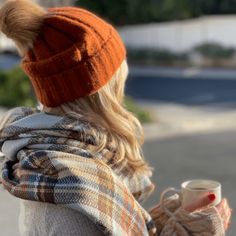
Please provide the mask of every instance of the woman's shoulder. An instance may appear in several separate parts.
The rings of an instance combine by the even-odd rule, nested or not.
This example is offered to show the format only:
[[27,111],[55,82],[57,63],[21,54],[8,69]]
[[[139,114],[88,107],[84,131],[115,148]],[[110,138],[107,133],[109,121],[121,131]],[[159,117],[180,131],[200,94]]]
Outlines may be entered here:
[[36,108],[26,107],[16,107],[11,109],[10,109],[3,114],[0,119],[0,128],[2,128],[20,119],[24,118],[24,117],[35,113],[37,110]]
[[92,236],[101,236],[105,235],[98,230],[96,226],[87,216],[80,212],[69,208],[64,206],[41,202],[32,201],[24,200],[20,200],[20,211],[19,224],[21,235],[27,236],[38,235],[55,235],[62,236],[66,235],[70,236],[75,235]]

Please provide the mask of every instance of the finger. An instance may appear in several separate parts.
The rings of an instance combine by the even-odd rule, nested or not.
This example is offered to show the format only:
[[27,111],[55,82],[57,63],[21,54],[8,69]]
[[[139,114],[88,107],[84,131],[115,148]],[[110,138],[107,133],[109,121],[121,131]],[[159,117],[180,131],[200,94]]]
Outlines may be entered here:
[[215,194],[213,193],[208,195],[207,195],[204,197],[184,207],[185,210],[191,212],[192,212],[203,207],[205,207],[212,203],[216,198]]
[[225,230],[227,230],[227,229],[229,226],[232,213],[232,209],[230,208],[226,199],[223,199],[220,204],[219,204],[216,206],[222,219],[223,219],[224,225]]

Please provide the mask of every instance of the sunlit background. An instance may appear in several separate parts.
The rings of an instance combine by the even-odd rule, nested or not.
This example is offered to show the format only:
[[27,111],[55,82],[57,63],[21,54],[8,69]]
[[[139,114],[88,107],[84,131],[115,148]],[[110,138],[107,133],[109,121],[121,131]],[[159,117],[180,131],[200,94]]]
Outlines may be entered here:
[[[161,191],[170,186],[179,187],[182,182],[189,179],[204,178],[217,180],[222,183],[223,195],[228,198],[232,208],[236,209],[236,193],[235,189],[236,177],[236,13],[236,0],[117,0],[113,1],[101,0],[82,0],[78,1],[70,0],[44,0],[36,1],[46,7],[73,5],[84,7],[103,17],[117,28],[127,47],[127,58],[130,68],[129,80],[127,81],[125,106],[137,116],[143,124],[145,135],[144,153],[146,159],[155,169],[153,180],[156,185],[156,189],[152,197],[143,204],[147,208],[158,202]],[[0,34],[0,114],[14,106],[33,106],[37,105],[31,85],[19,66],[20,59],[12,42]],[[18,235],[17,228],[17,219],[19,212],[18,201],[1,188],[0,193],[0,229],[1,235],[8,236]],[[233,215],[230,231],[227,236],[235,236],[236,228],[236,219]]]

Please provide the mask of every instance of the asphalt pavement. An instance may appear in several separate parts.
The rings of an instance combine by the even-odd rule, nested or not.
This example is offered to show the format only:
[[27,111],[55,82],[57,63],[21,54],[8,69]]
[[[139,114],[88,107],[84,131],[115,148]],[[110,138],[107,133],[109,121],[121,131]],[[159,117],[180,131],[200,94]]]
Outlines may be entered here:
[[236,70],[222,70],[216,69],[212,70],[203,70],[191,68],[186,69],[174,68],[135,67],[131,67],[130,72],[130,78],[127,80],[126,93],[136,99],[150,102],[169,103],[191,106],[205,106],[223,109],[232,108],[236,108]]
[[[144,205],[149,208],[159,201],[160,193],[165,189],[169,187],[179,188],[182,182],[193,179],[211,179],[216,180],[222,183],[222,189],[223,197],[227,197],[232,208],[236,210],[236,191],[235,187],[236,179],[236,150],[235,146],[236,136],[236,131],[228,131],[224,132],[206,133],[185,135],[176,137],[149,141],[144,146],[144,154],[151,166],[155,168],[152,180],[156,185],[156,190],[150,198]],[[233,214],[230,230],[227,234],[229,236],[235,236],[236,228],[236,218]]]

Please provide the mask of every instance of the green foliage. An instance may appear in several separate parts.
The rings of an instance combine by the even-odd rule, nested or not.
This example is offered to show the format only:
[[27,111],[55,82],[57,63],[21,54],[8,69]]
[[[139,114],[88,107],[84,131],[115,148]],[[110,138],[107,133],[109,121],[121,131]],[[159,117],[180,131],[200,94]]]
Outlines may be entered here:
[[232,58],[235,54],[235,49],[233,48],[223,47],[223,46],[216,43],[205,43],[196,47],[194,50],[195,51],[199,53],[203,56],[207,58],[214,59],[228,59]]
[[93,11],[109,20],[113,23],[118,25],[131,24],[142,23],[156,21],[164,21],[184,19],[194,17],[198,17],[202,15],[211,14],[231,14],[236,13],[236,0],[114,0],[116,1],[102,0],[98,1],[92,0],[78,0],[76,3],[77,6],[81,6]]
[[98,1],[90,0],[78,0],[76,4],[78,6],[84,7],[104,17],[108,20],[119,25],[121,25],[129,23],[135,23],[138,15],[140,19],[144,20],[150,15],[151,17],[152,13],[152,9],[149,5],[157,5],[150,3],[153,1],[147,0],[147,4],[142,0],[120,0],[112,1],[102,0]]
[[147,123],[152,121],[152,117],[151,113],[139,107],[131,97],[125,97],[124,105],[128,111],[132,112],[139,120],[142,123]]
[[127,57],[130,64],[146,64],[150,65],[154,64],[162,65],[181,64],[182,62],[186,63],[188,60],[188,54],[186,53],[175,53],[168,50],[162,49],[135,49],[128,49]]
[[18,106],[32,106],[36,105],[36,100],[30,83],[28,79],[21,69],[18,67],[8,71],[0,71],[0,105],[8,108]]
[[[178,66],[187,66],[191,65],[190,55],[192,51],[188,51],[184,53],[175,53],[171,51],[163,49],[164,50],[158,49],[128,49],[128,55],[127,53],[128,62],[131,64],[154,65],[161,65],[165,66],[166,65],[171,66],[169,65]],[[216,43],[206,43],[199,45],[192,50],[205,58],[217,60],[224,59],[232,59],[235,55],[235,48],[225,47]]]

